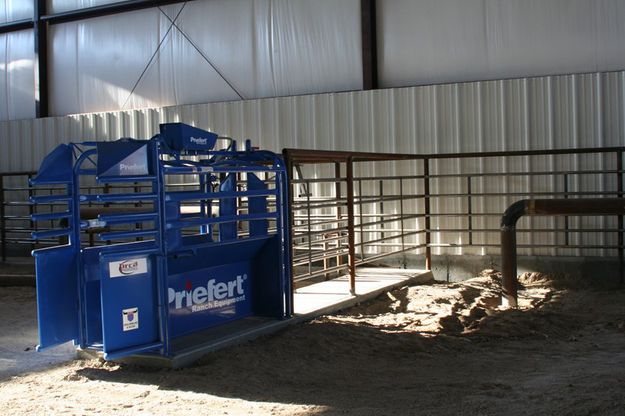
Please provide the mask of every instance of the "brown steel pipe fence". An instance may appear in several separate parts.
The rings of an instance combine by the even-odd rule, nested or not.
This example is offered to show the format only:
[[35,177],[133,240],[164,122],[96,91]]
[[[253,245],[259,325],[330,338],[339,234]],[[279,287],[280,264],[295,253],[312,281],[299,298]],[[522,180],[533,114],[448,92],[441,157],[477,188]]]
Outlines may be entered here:
[[16,253],[23,251],[24,246],[31,249],[35,248],[38,244],[33,241],[30,237],[30,233],[37,228],[37,224],[31,221],[29,216],[34,213],[34,207],[28,202],[28,198],[33,195],[31,190],[28,186],[28,180],[34,176],[36,172],[28,171],[20,171],[22,172],[0,173],[0,254],[2,261],[6,261],[10,244]]
[[[603,148],[539,151],[520,151],[419,155],[285,149],[283,153],[291,176],[293,268],[294,283],[298,284],[348,273],[352,293],[355,288],[356,268],[361,265],[384,262],[387,257],[396,256],[400,263],[407,252],[423,255],[425,269],[432,269],[432,256],[439,254],[500,254],[500,220],[503,212],[510,204],[520,199],[585,198],[623,198],[623,147]],[[552,256],[623,256],[623,215],[614,215],[603,219],[590,217],[528,218],[520,220],[518,247],[524,254]]]
[[[623,157],[625,147],[613,148],[417,155],[286,149],[284,155],[290,173],[293,268],[295,285],[348,273],[351,291],[355,289],[356,268],[363,265],[389,262],[406,264],[408,255],[417,254],[423,257],[425,269],[432,269],[432,258],[437,255],[500,254],[500,219],[507,206],[520,199],[587,198],[624,198]],[[516,228],[519,254],[555,256],[623,256],[623,215],[599,218],[565,216],[556,218],[522,218]],[[54,188],[33,190],[26,185],[33,172],[0,173],[0,246],[2,259],[6,260],[10,246],[31,248],[59,241],[32,241],[29,233],[37,226],[28,219],[35,208],[27,202],[30,195],[56,192]],[[93,192],[108,192],[93,186]]]

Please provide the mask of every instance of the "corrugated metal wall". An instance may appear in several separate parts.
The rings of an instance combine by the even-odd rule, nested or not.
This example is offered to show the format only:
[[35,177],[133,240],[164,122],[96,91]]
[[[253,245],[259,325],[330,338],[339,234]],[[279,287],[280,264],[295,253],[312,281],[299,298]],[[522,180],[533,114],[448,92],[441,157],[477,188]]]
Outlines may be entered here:
[[[148,138],[157,132],[159,123],[181,121],[240,140],[249,138],[260,147],[278,152],[285,147],[383,152],[436,153],[618,146],[625,146],[625,72],[616,72],[452,84],[332,94],[326,94],[137,110],[7,122],[0,123],[0,172],[36,169],[43,157],[59,143],[88,140],[110,140],[122,137]],[[574,159],[565,166],[555,166],[553,159],[544,157],[543,162],[522,160],[502,166],[511,171],[563,169],[614,168],[601,159]],[[478,185],[485,191],[515,190],[515,184],[502,180]],[[434,170],[458,171],[469,168],[467,162],[453,162],[434,166]],[[432,224],[442,228],[467,227],[462,218],[441,220]],[[434,185],[433,192],[460,192],[461,184]],[[532,178],[530,189],[554,188],[548,179]],[[399,164],[378,169],[374,174],[400,174],[404,169]],[[583,225],[601,227],[605,224],[614,225],[611,219],[587,219]],[[601,244],[612,241],[612,236],[604,237],[590,236],[584,243]],[[609,187],[614,184],[596,184],[590,179],[573,187],[590,189],[594,186]],[[531,241],[552,244],[555,237],[530,237]],[[502,211],[511,201],[503,200],[492,209]],[[531,219],[549,227],[550,219]],[[491,234],[485,242],[495,243],[499,236]],[[484,165],[470,169],[488,171],[492,167]],[[557,254],[538,249],[531,254]],[[452,254],[462,254],[468,251],[451,249]],[[457,206],[462,209],[465,202],[458,199]],[[604,254],[596,249],[593,254]]]
[[464,83],[344,93],[313,95],[102,113],[40,119],[0,122],[2,149],[0,153],[0,172],[36,169],[43,156],[58,144],[71,141],[116,139],[120,137],[148,138],[157,132],[159,123],[181,121],[237,139],[249,138],[263,148],[278,151],[285,147],[320,149],[418,153],[458,152],[593,147],[625,145],[625,71],[617,72]]

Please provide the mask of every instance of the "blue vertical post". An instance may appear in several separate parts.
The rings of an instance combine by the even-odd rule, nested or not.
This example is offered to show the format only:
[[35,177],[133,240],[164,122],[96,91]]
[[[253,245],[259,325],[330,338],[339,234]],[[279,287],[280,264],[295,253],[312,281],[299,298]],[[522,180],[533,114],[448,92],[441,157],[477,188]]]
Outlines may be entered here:
[[156,242],[158,247],[158,253],[156,256],[157,280],[157,293],[159,324],[159,330],[160,340],[163,344],[162,355],[166,356],[170,356],[169,323],[169,315],[167,297],[168,282],[167,281],[167,266],[166,261],[167,243],[165,227],[166,223],[165,190],[165,176],[159,157],[159,142],[153,141],[151,145],[152,162],[152,166],[155,179],[153,182],[153,192],[159,196],[153,205],[158,213]]

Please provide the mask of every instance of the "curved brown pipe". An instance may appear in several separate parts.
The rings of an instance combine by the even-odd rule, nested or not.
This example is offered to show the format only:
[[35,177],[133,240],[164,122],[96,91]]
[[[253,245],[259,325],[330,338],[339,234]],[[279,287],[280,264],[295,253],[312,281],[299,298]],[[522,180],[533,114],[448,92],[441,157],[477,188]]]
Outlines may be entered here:
[[[561,215],[625,215],[625,199],[619,198],[587,198],[583,199],[532,199],[520,200],[509,206],[504,213],[501,220],[501,245],[502,267],[502,305],[506,306],[517,307],[517,267],[516,244],[516,224],[519,218],[525,215],[546,215],[550,216]],[[619,256],[622,264],[623,249],[619,247]]]

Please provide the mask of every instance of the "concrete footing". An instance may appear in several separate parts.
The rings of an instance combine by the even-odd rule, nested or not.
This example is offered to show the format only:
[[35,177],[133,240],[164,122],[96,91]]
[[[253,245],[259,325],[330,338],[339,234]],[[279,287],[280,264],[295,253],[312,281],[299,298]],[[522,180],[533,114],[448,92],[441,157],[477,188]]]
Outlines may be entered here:
[[[619,261],[617,257],[599,257],[525,256],[517,255],[518,274],[529,272],[539,272],[547,274],[565,274],[573,278],[589,279],[595,282],[609,284],[616,283],[620,280],[619,267]],[[501,270],[501,257],[497,255],[433,255],[432,260],[432,272],[435,279],[441,281],[462,281],[476,276],[484,269],[492,269]],[[386,258],[384,262],[392,266],[405,266],[411,268],[423,267],[426,259],[421,255],[403,255]]]

